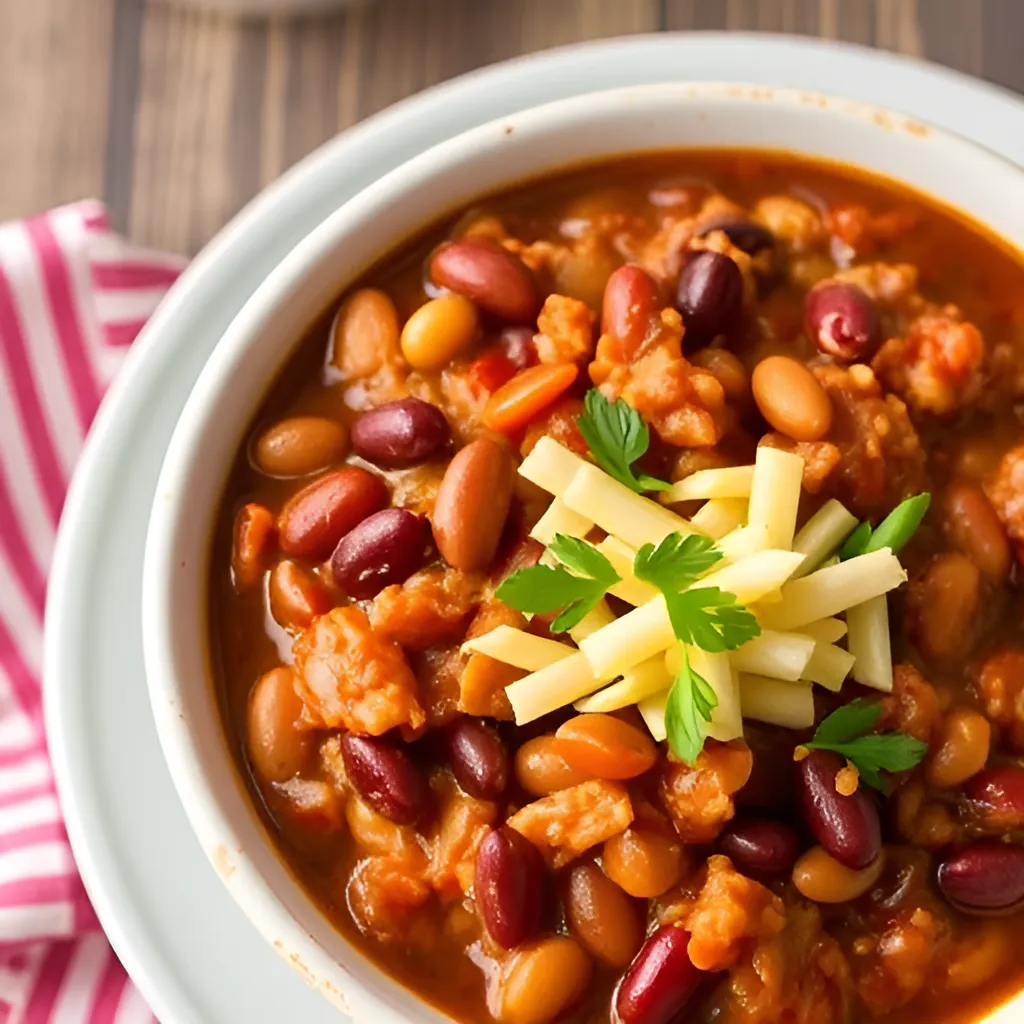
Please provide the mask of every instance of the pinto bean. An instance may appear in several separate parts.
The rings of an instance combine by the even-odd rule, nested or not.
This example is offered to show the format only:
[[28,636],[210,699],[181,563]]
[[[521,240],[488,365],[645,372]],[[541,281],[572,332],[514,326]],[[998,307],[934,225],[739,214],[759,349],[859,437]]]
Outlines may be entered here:
[[340,460],[347,451],[347,438],[344,426],[336,421],[320,416],[296,416],[281,420],[269,427],[260,435],[254,450],[255,461],[260,470],[269,475],[279,477],[298,477],[323,469]]
[[801,362],[788,356],[774,355],[761,360],[754,369],[751,380],[755,402],[762,415],[774,429],[797,441],[818,441],[827,434],[832,423],[833,413],[831,402],[827,394],[812,372]]
[[672,837],[646,829],[628,828],[623,832],[606,840],[602,851],[602,861],[605,873],[630,895],[639,898],[654,898],[666,892],[681,879],[685,866],[684,851],[681,843]]
[[958,708],[949,712],[943,719],[938,740],[932,744],[925,770],[928,783],[937,788],[950,788],[960,785],[982,770],[988,758],[991,735],[991,727],[987,719],[976,711],[966,708]]
[[459,451],[448,466],[437,494],[434,510],[433,533],[438,549],[449,564],[464,571],[481,571],[486,569],[494,559],[509,510],[515,473],[515,468],[508,450],[498,442],[487,438],[479,438]]
[[267,672],[258,680],[249,697],[247,721],[247,742],[249,757],[258,777],[264,782],[285,782],[299,773],[307,764],[313,748],[313,734],[301,721],[303,702],[295,690],[293,673],[290,668],[280,667]]
[[968,652],[974,627],[973,620],[981,598],[981,575],[978,568],[970,558],[957,552],[943,552],[933,560],[916,590],[919,598],[916,612],[915,633],[919,647],[931,662],[941,664],[951,658],[963,659]]
[[525,791],[534,797],[542,797],[561,790],[570,788],[590,780],[595,776],[572,767],[561,754],[558,743],[554,736],[544,735],[527,741],[517,751],[514,764],[516,779]]
[[625,969],[639,950],[644,940],[644,923],[637,905],[593,863],[583,863],[573,868],[569,875],[564,902],[567,925],[575,937],[594,958],[617,970]]
[[479,332],[479,316],[475,305],[465,296],[457,294],[446,294],[430,300],[416,310],[403,327],[400,340],[402,353],[409,365],[418,370],[439,370],[472,344]]
[[658,755],[657,748],[648,735],[629,723],[607,714],[582,714],[571,719],[558,728],[556,733],[557,749],[571,766],[603,779],[629,779],[641,775],[654,766]]
[[559,1017],[583,995],[592,974],[592,965],[586,954],[574,940],[565,936],[551,936],[517,949],[502,967],[493,1001],[493,1014],[501,1024],[548,1024]]
[[808,899],[818,903],[846,903],[867,893],[878,880],[884,866],[884,852],[865,868],[857,870],[845,866],[832,857],[821,846],[815,846],[801,856],[793,867],[792,880],[797,890]]
[[949,539],[985,573],[1000,579],[1008,573],[1012,558],[1009,542],[1002,524],[984,491],[976,485],[961,482],[951,485],[944,494],[945,529]]
[[532,272],[519,257],[492,240],[484,238],[464,238],[454,242],[445,243],[436,250],[430,262],[430,275],[434,283],[470,299],[481,309],[503,321],[515,324],[530,324],[540,309],[542,296]]
[[288,555],[316,558],[327,558],[341,538],[365,518],[388,504],[388,491],[382,479],[360,467],[347,466],[320,477],[295,494],[286,504],[279,517],[278,526],[281,547]]

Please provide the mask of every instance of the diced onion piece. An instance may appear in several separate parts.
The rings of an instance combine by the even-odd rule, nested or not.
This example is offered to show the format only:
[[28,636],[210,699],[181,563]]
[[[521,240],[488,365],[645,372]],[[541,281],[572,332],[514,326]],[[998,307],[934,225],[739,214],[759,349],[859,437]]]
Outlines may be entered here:
[[560,498],[579,469],[590,464],[571,451],[548,436],[542,436],[520,465],[518,471],[523,477],[536,485]]
[[534,635],[508,625],[499,625],[487,633],[467,641],[461,647],[462,654],[481,653],[504,663],[529,671],[536,671],[577,653],[576,648],[547,638]]
[[655,502],[637,494],[593,465],[583,464],[561,496],[566,505],[582,515],[593,517],[597,525],[610,534],[636,549],[647,543],[656,544],[669,534],[675,532],[686,535],[696,532],[686,520]]
[[580,647],[588,660],[595,675],[609,679],[623,674],[636,665],[666,650],[676,642],[664,597],[660,595],[651,601],[632,610],[580,642]]
[[674,484],[669,490],[661,493],[658,498],[665,503],[672,503],[691,500],[727,498],[748,498],[751,491],[751,482],[754,470],[753,465],[702,470],[697,471]]
[[657,742],[663,742],[667,737],[667,733],[665,721],[665,712],[667,700],[667,691],[650,696],[639,702],[637,707],[653,739]]
[[717,545],[723,554],[723,562],[728,563],[737,561],[768,548],[768,531],[762,526],[745,525],[735,529],[718,540]]
[[576,702],[575,709],[581,712],[595,712],[606,713],[638,703],[648,697],[663,691],[671,685],[672,678],[666,667],[664,658],[659,654],[626,672],[621,679],[595,693]]
[[846,615],[848,630],[847,647],[855,660],[852,670],[853,677],[858,683],[885,692],[891,692],[893,687],[893,676],[887,598],[882,595],[848,609]]
[[616,537],[609,536],[597,545],[597,549],[606,557],[620,577],[620,582],[609,588],[609,593],[634,606],[644,604],[656,597],[659,592],[654,586],[636,578],[633,569],[636,552]]
[[718,498],[707,501],[690,519],[691,526],[714,539],[723,538],[746,523],[748,504],[748,500],[741,498]]
[[770,550],[759,552],[709,574],[692,585],[691,589],[718,586],[721,590],[734,594],[739,603],[748,604],[781,586],[789,577],[802,558],[799,554],[784,550]]
[[594,525],[593,521],[567,507],[559,498],[555,498],[530,532],[530,537],[545,545],[552,543],[556,533],[579,538],[584,538]]
[[757,451],[750,495],[748,518],[750,527],[767,529],[767,547],[771,549],[790,550],[793,544],[796,521],[802,486],[804,461],[800,456],[767,446],[760,446]]
[[765,629],[761,634],[733,651],[730,656],[733,668],[739,671],[768,676],[794,682],[800,680],[815,650],[815,641],[809,637],[796,633],[784,633]]
[[906,581],[907,575],[894,554],[886,547],[822,569],[788,583],[783,587],[783,599],[781,604],[759,608],[759,619],[764,627],[782,630],[794,630],[824,617],[832,616],[896,588]]
[[801,677],[803,681],[816,683],[833,692],[840,690],[854,663],[854,655],[833,644],[819,643],[815,645],[814,652]]
[[791,729],[803,729],[813,725],[815,717],[813,693],[809,683],[793,683],[756,675],[740,673],[739,678],[740,701],[743,717]]
[[799,632],[810,637],[818,643],[833,644],[847,634],[847,624],[842,619],[829,617],[801,626]]
[[532,673],[510,684],[505,691],[511,703],[517,725],[523,725],[586,696],[611,680],[609,676],[595,677],[587,658],[578,652],[571,656]]
[[858,520],[838,500],[830,499],[807,521],[797,534],[793,542],[793,550],[805,555],[804,561],[794,574],[793,578],[799,578],[819,567],[822,562],[836,551],[858,524]]
[[711,721],[705,726],[705,735],[717,740],[726,741],[742,737],[743,731],[738,678],[732,667],[727,653],[709,652],[693,646],[688,646],[687,651],[691,668],[706,680],[718,698],[718,704],[712,711]]
[[603,597],[580,622],[568,630],[570,637],[578,644],[586,637],[615,621],[616,617]]

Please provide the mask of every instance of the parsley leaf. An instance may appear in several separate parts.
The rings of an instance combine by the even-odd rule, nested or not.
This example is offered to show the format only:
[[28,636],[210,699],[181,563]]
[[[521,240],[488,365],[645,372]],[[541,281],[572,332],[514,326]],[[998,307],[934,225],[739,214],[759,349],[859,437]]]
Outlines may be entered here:
[[705,735],[704,723],[710,722],[713,709],[718,705],[717,696],[708,682],[693,669],[683,647],[683,662],[669,692],[666,703],[665,720],[667,737],[670,748],[677,757],[691,765],[695,762],[703,746]]
[[865,783],[883,792],[888,792],[888,781],[881,775],[882,771],[893,773],[909,770],[921,762],[928,750],[928,744],[901,732],[869,733],[882,715],[882,706],[878,702],[859,699],[837,709],[824,719],[817,729],[812,740],[804,745],[809,750],[817,749],[834,751],[854,764]]
[[554,566],[534,565],[513,573],[505,579],[495,591],[495,596],[513,608],[523,612],[542,614],[562,609],[549,628],[554,632],[563,632],[578,624],[595,606],[611,586],[620,581],[620,577],[602,553],[585,541],[557,533],[548,547],[565,565]]
[[650,441],[649,430],[639,413],[620,398],[611,404],[597,389],[591,389],[584,398],[584,413],[577,418],[577,425],[598,464],[612,477],[637,493],[656,490],[667,490],[671,487],[669,483],[642,473],[637,475],[631,466],[647,451]]
[[888,547],[895,553],[899,552],[913,536],[930,506],[931,494],[926,492],[904,500],[873,530],[868,520],[862,521],[849,537],[841,549],[840,557],[844,560]]
[[651,583],[663,591],[680,591],[691,585],[705,571],[723,558],[723,554],[710,538],[695,534],[687,536],[674,532],[665,537],[656,547],[652,544],[645,544],[639,550],[635,559],[634,571],[637,578]]
[[665,597],[670,619],[676,636],[681,642],[691,644],[710,652],[721,652],[735,649],[760,634],[761,630],[754,615],[743,605],[737,603],[735,596],[716,587],[703,587],[678,593],[666,593]]

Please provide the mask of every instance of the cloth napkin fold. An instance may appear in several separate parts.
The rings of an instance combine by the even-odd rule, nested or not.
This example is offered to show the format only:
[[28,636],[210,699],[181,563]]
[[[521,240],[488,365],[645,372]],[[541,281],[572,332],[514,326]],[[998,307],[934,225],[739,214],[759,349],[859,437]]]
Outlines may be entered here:
[[90,201],[66,206],[28,220],[0,225],[0,1024],[148,1024],[154,1019],[102,934],[75,867],[57,800],[43,729],[41,694],[42,636],[46,580],[67,485],[98,405],[136,335],[185,265],[185,260],[132,246],[111,230],[103,205]]

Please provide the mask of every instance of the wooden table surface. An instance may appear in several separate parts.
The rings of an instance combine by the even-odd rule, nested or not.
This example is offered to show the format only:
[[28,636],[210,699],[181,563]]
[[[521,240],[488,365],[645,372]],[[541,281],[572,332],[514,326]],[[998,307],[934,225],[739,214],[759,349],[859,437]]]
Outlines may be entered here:
[[925,57],[1024,92],[1024,0],[371,0],[363,8],[329,15],[259,21],[199,13],[145,0],[0,0],[0,221],[81,197],[103,197],[117,226],[143,244],[192,254],[261,187],[336,132],[405,96],[462,72],[523,53],[581,40],[639,32],[703,29],[782,31],[848,40]]

